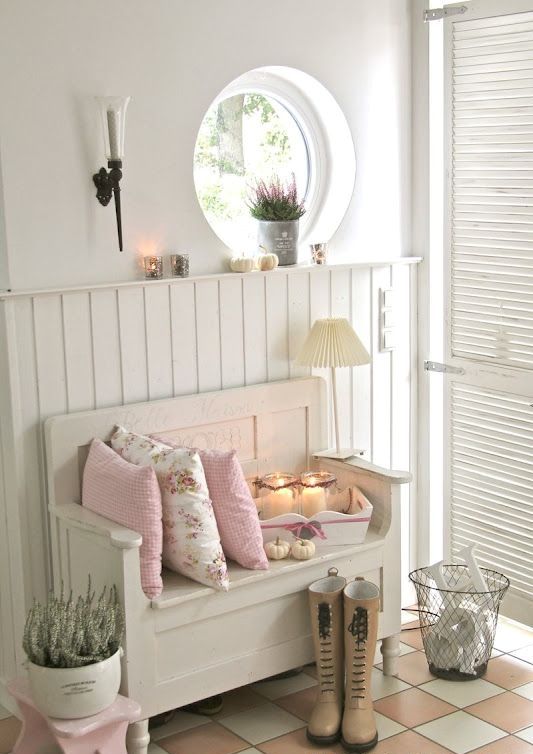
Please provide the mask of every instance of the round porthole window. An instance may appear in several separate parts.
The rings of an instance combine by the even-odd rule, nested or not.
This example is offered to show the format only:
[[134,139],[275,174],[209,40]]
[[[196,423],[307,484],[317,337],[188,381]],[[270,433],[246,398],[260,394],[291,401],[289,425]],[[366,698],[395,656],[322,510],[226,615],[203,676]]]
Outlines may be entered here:
[[300,243],[329,241],[342,220],[352,195],[355,176],[355,153],[349,128],[342,111],[329,92],[316,80],[300,71],[282,67],[270,67],[251,71],[238,78],[222,91],[209,108],[200,126],[194,154],[194,180],[199,203],[209,224],[220,239],[235,252],[254,251],[257,246],[257,223],[250,215],[248,200],[250,189],[259,180],[268,180],[275,175],[285,184],[295,178],[299,198],[305,200],[306,212],[300,223]]

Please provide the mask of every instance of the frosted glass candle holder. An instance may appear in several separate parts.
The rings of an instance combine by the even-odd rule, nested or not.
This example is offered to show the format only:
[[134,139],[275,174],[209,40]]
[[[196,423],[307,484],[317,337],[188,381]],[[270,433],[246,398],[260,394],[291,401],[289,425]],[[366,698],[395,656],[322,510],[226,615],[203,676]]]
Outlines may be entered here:
[[144,259],[144,263],[145,279],[161,279],[163,276],[163,256],[145,256]]
[[174,254],[170,256],[171,264],[171,268],[172,276],[184,278],[189,276],[189,254],[183,253],[178,254]]
[[311,518],[321,511],[330,509],[329,502],[330,492],[336,483],[336,478],[334,475],[324,471],[310,472],[301,473],[300,482],[300,513],[307,518]]
[[275,472],[262,477],[255,483],[259,492],[259,513],[262,520],[270,519],[282,514],[298,512],[298,488],[299,478],[295,475],[285,472]]

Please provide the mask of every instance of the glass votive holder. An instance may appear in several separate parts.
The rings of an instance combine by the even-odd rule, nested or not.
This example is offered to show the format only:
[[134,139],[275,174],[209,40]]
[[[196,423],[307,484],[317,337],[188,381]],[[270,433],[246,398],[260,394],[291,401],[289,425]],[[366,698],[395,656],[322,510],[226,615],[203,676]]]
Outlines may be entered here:
[[326,264],[327,260],[327,243],[319,243],[317,244],[312,244],[310,245],[312,260],[312,262],[318,265]]
[[309,471],[301,474],[300,479],[300,513],[307,518],[310,518],[321,511],[329,509],[329,498],[331,489],[336,483],[336,478],[333,474],[323,471]]
[[145,279],[161,279],[163,276],[163,256],[144,256],[144,263]]
[[298,493],[299,477],[293,474],[286,472],[276,472],[263,476],[256,481],[256,486],[259,492],[259,506],[258,506],[260,518],[264,520],[273,518],[286,513],[294,513],[298,512]]
[[176,277],[180,277],[184,278],[189,276],[189,253],[181,253],[179,254],[174,254],[170,256],[171,264],[171,270],[172,276]]

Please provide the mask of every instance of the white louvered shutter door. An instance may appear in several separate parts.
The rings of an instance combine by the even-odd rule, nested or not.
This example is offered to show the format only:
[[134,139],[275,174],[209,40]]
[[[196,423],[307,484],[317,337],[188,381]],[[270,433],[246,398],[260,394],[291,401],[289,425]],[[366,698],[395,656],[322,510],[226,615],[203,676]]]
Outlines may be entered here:
[[467,544],[477,541],[481,564],[504,572],[512,584],[502,612],[518,620],[533,623],[533,0],[478,0],[468,4],[468,12],[445,20],[445,133],[447,160],[447,210],[445,252],[447,267],[447,362],[464,370],[463,375],[449,375],[447,382],[446,463],[446,490],[449,503],[449,546],[452,554]]

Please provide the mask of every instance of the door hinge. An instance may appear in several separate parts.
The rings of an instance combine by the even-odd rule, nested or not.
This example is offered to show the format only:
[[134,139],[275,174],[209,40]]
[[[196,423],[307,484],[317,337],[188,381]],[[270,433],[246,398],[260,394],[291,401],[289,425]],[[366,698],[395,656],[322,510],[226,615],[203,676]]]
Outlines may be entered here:
[[464,375],[466,371],[462,368],[449,365],[443,363],[426,360],[424,362],[424,370],[431,372],[448,373],[460,375]]
[[462,5],[460,6],[452,6],[441,8],[429,9],[425,10],[423,16],[426,23],[431,21],[443,19],[452,16],[466,13],[468,9],[466,5]]

